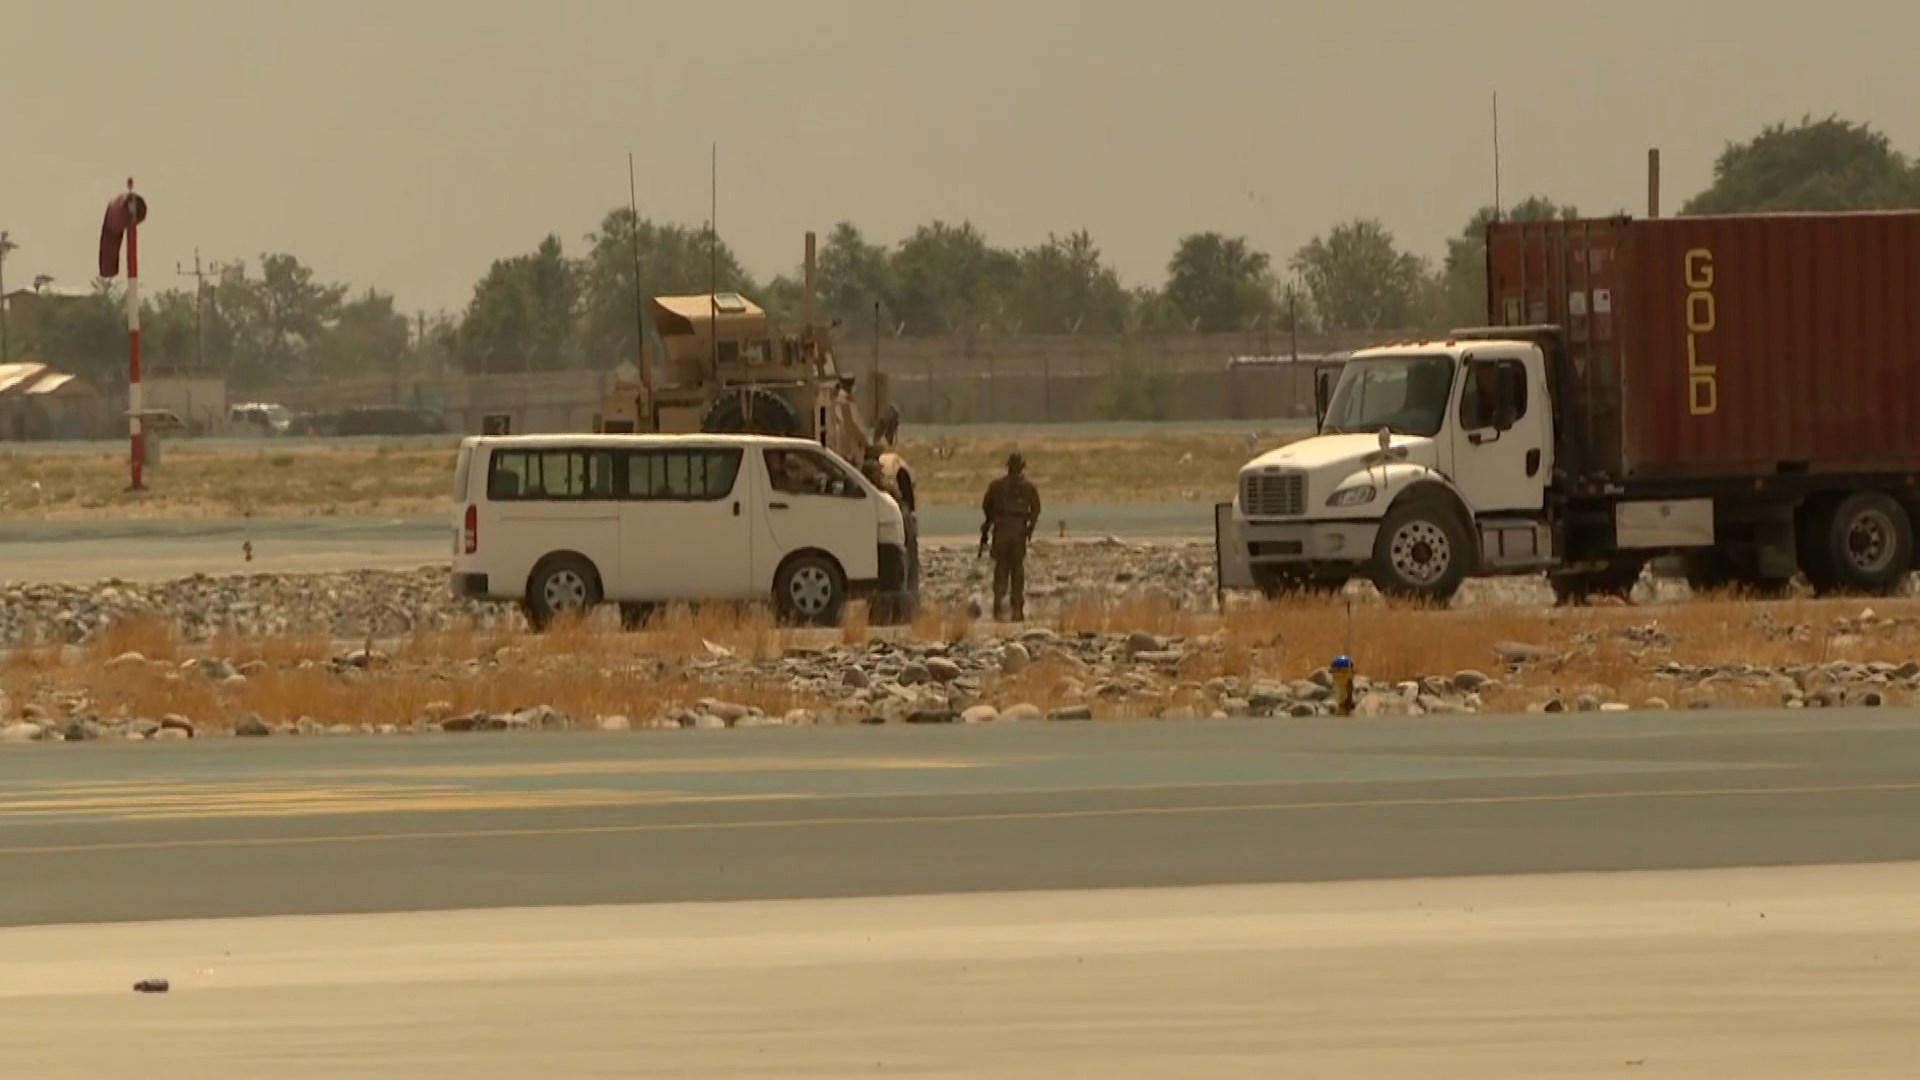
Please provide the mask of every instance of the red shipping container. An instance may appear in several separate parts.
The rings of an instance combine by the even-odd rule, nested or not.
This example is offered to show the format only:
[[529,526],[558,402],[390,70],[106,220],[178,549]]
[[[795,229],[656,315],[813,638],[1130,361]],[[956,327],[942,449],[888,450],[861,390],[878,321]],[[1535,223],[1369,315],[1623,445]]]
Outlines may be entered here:
[[1488,321],[1499,326],[1559,324],[1565,332],[1576,391],[1558,395],[1571,409],[1562,421],[1580,454],[1579,471],[1647,481],[1920,470],[1920,212],[1851,212],[1498,223],[1488,229]]

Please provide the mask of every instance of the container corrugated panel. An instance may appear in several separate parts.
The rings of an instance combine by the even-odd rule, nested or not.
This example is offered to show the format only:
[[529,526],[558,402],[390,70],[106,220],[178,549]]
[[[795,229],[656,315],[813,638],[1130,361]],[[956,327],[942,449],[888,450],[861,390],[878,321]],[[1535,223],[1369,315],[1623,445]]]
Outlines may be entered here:
[[1809,472],[1920,471],[1920,212],[1755,215],[1644,220],[1615,219],[1496,224],[1489,232],[1489,315],[1497,324],[1554,323],[1564,326],[1579,388],[1570,422],[1593,455],[1588,465],[1623,479],[1738,478]]

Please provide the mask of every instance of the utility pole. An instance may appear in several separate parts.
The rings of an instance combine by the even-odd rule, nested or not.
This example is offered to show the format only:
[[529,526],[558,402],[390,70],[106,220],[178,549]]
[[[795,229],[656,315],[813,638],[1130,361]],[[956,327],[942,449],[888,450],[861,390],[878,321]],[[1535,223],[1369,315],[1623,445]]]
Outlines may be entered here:
[[179,276],[188,276],[196,278],[196,371],[202,375],[205,371],[204,340],[204,323],[206,284],[206,277],[211,274],[216,276],[226,268],[225,264],[215,263],[203,267],[199,250],[196,246],[194,253],[194,265],[190,271],[176,263],[176,271]]
[[4,271],[4,267],[7,256],[19,246],[9,239],[9,232],[0,229],[0,363],[10,360],[10,306],[6,298]]

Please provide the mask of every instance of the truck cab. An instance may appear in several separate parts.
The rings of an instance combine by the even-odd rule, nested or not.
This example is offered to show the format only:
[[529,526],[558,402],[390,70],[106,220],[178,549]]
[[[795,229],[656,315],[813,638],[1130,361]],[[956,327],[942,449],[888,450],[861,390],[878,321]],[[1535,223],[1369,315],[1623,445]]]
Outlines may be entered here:
[[1444,599],[1470,574],[1537,571],[1555,561],[1547,507],[1554,469],[1555,433],[1547,354],[1535,340],[1497,338],[1406,343],[1357,351],[1317,386],[1317,434],[1259,456],[1240,469],[1231,515],[1235,559],[1243,558],[1252,583],[1268,593],[1336,588],[1365,573],[1386,593]]

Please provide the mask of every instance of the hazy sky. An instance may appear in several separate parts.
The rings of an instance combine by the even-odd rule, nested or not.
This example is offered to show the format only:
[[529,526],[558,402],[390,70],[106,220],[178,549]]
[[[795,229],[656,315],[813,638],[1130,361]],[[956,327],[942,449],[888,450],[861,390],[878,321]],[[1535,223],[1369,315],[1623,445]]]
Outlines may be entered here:
[[1920,5],[1907,0],[1618,0],[1585,4],[1539,0],[1134,0],[741,0],[661,3],[612,0],[0,0],[0,223],[22,247],[6,266],[10,286],[43,272],[76,285],[89,279],[103,206],[132,172],[153,209],[141,239],[147,288],[179,284],[174,263],[291,250],[328,278],[392,289],[405,309],[460,309],[491,259],[524,251],[553,230],[574,250],[607,209],[627,201],[626,151],[636,152],[642,214],[696,224],[707,216],[709,144],[719,142],[721,233],[760,276],[797,266],[803,233],[847,218],[887,243],[932,217],[971,218],[996,242],[1015,246],[1086,226],[1131,283],[1157,282],[1178,235],[1208,228],[1247,235],[1279,261],[1333,221],[1377,215],[1412,249],[1432,256],[1491,191],[1489,94],[1500,92],[1504,193],[1544,192],[1594,212],[1644,208],[1645,148],[1662,147],[1668,209],[1705,184],[1722,143],[1807,112],[1870,120],[1909,152],[1920,151]]

